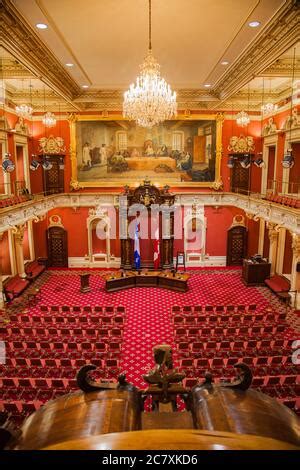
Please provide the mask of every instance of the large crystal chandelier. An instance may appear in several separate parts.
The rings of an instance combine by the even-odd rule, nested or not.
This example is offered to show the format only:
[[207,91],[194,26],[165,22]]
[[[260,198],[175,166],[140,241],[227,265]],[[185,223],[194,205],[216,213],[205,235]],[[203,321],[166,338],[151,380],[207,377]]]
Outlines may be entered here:
[[237,125],[241,127],[245,127],[250,123],[250,119],[249,114],[244,111],[242,111],[238,113],[236,119]]
[[33,111],[33,108],[29,105],[25,104],[21,104],[21,105],[16,106],[16,112],[19,116],[23,118],[27,118],[31,116]]
[[43,124],[47,127],[50,128],[55,126],[56,124],[56,118],[54,114],[50,112],[46,112],[42,119]]
[[152,54],[151,31],[151,0],[149,0],[149,49],[142,65],[140,65],[140,75],[137,77],[136,84],[131,84],[129,90],[124,93],[123,112],[124,117],[136,121],[138,125],[150,128],[159,123],[165,120],[170,119],[177,115],[177,110],[176,93],[172,91],[170,87],[167,83],[160,75],[160,66]]

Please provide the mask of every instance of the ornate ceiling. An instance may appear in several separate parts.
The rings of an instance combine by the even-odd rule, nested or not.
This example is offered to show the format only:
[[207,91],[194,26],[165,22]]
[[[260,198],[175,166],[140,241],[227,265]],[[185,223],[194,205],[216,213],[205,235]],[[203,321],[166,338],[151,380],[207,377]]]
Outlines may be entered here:
[[[0,72],[5,85],[7,102],[18,103],[26,101],[32,103],[36,111],[53,110],[72,111],[121,110],[123,92],[135,78],[147,48],[147,0],[87,0],[76,9],[76,2],[68,0],[0,0],[1,27],[3,32],[3,46],[0,50]],[[153,0],[153,43],[154,53],[162,66],[162,73],[178,94],[178,109],[235,110],[246,107],[250,110],[259,110],[263,99],[279,102],[290,95],[293,58],[293,49],[300,36],[300,17],[299,2],[293,0],[203,0]],[[300,78],[300,45],[296,47],[295,77]],[[47,30],[39,31],[34,25],[40,21],[48,25]],[[255,19],[262,23],[258,28],[249,28],[248,22]],[[70,68],[66,67],[68,61],[75,65]],[[88,85],[89,89],[83,89],[81,85]],[[221,64],[225,59],[229,65]]]

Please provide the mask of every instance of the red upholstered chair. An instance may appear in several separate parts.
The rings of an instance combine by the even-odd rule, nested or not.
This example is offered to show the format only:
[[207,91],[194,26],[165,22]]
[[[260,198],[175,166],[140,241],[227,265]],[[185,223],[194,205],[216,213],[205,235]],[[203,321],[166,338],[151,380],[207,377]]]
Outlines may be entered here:
[[125,320],[123,316],[117,315],[113,317],[113,322],[116,326],[123,327],[125,323]]
[[173,313],[180,313],[181,311],[181,307],[177,305],[173,305],[171,309]]
[[36,378],[34,379],[35,387],[38,389],[49,389],[49,386],[47,380],[44,378]]
[[259,388],[263,386],[264,384],[265,379],[262,377],[254,377],[252,381],[251,387],[252,386],[254,388]]
[[72,310],[74,311],[72,312],[81,313],[81,307],[79,306],[73,306]]
[[53,396],[53,390],[38,390],[36,398],[37,400],[43,402],[41,403],[45,403],[51,400]]
[[214,307],[211,305],[206,305],[204,309],[205,312],[207,313],[212,312],[214,311]]
[[71,311],[71,307],[69,306],[64,305],[61,307],[61,311],[65,313],[70,313]]
[[96,342],[95,345],[95,351],[98,353],[106,353],[107,347],[106,343],[102,342]]
[[108,351],[109,353],[114,355],[115,354],[120,354],[121,352],[121,343],[117,342],[113,341],[115,342],[110,342],[108,345]]
[[98,305],[97,304],[94,308],[94,312],[101,313],[103,312],[103,307]]
[[191,316],[187,316],[185,319],[185,324],[188,326],[194,326],[196,325],[197,317],[192,315]]
[[90,306],[84,306],[83,308],[83,312],[87,313],[91,313],[92,311],[92,307]]
[[51,379],[51,387],[56,390],[59,389],[65,389],[65,384],[63,380],[64,379]]
[[99,325],[101,322],[101,318],[98,316],[96,316],[92,315],[91,317],[90,315],[90,320],[91,324]]
[[233,305],[227,305],[226,308],[226,312],[231,314],[232,313],[235,311],[235,306]]
[[176,340],[179,341],[177,340],[183,337],[184,337],[185,339],[188,333],[190,331],[185,328],[181,327],[179,328],[175,328],[175,332],[174,330]]
[[205,315],[199,315],[197,318],[197,324],[201,325],[199,326],[207,324],[207,319]]
[[198,384],[198,379],[196,378],[192,378],[189,377],[185,378],[183,382],[184,382],[184,386],[187,388],[192,388],[196,385]]
[[53,306],[50,306],[50,312],[54,313],[58,313],[60,311],[59,306],[55,305],[51,305]]
[[196,305],[194,308],[194,312],[197,313],[201,313],[203,309],[202,305]]
[[126,309],[125,308],[124,306],[117,306],[116,308],[116,312],[120,314],[121,313],[125,314]]
[[106,327],[112,326],[113,322],[113,318],[109,316],[101,316],[101,322],[103,326],[108,326]]
[[194,339],[199,338],[200,334],[200,331],[198,327],[189,327],[187,330],[188,337],[191,339]]
[[106,306],[104,309],[105,313],[109,313],[113,314],[114,312],[114,306]]
[[49,307],[46,305],[41,305],[40,307],[40,311],[44,313],[48,313],[49,311]]
[[224,311],[225,313],[225,307],[222,305],[217,305],[215,308],[215,312],[219,314],[223,313]]

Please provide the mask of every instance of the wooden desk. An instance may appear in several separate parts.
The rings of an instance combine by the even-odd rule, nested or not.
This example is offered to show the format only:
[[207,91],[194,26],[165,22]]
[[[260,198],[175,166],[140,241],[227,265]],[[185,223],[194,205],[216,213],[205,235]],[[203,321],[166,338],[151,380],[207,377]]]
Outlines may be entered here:
[[112,275],[107,277],[106,280],[106,285],[105,287],[107,292],[112,292],[121,290],[129,288],[135,287],[135,273],[127,272],[126,273],[123,277],[121,273],[115,273]]
[[170,273],[166,274],[164,273],[160,273],[158,277],[158,286],[164,288],[174,290],[174,291],[185,292],[189,289],[188,288],[187,282],[189,278],[189,275],[184,273],[177,273],[176,272],[175,277]]
[[266,262],[254,263],[244,259],[243,261],[242,276],[243,283],[247,286],[264,285],[264,280],[270,277],[271,264]]
[[188,289],[188,283],[189,275],[184,273],[176,273],[174,277],[172,273],[156,271],[147,271],[140,274],[136,272],[126,272],[126,276],[122,276],[122,273],[116,273],[106,278],[106,283],[105,287],[107,292],[112,292],[134,287],[159,287],[185,293]]

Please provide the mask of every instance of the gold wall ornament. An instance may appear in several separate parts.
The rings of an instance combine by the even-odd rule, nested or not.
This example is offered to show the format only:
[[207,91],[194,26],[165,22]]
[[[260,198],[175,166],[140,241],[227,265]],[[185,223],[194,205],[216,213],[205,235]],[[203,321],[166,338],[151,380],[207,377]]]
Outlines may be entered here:
[[241,134],[238,138],[238,136],[231,136],[230,141],[227,149],[231,152],[236,153],[253,152],[255,149],[254,138],[251,136],[245,136]]
[[220,178],[220,180],[216,181],[210,186],[208,186],[212,189],[217,191],[223,189],[223,182]]
[[[236,214],[233,218],[233,220],[230,228],[238,226],[241,226],[246,227],[245,221],[245,217],[241,214]],[[246,212],[246,216],[248,217],[248,215]]]
[[271,118],[269,118],[268,122],[263,126],[262,131],[262,136],[265,137],[276,133],[277,131],[277,127],[275,122],[274,124],[274,120],[272,116]]
[[70,184],[70,189],[76,191],[82,189],[83,189],[83,187],[77,180],[71,179]]
[[66,148],[64,144],[64,139],[61,137],[55,137],[51,134],[48,138],[46,137],[39,139],[39,146],[40,144],[39,152],[45,154],[62,154],[66,152]]
[[295,106],[292,111],[292,115],[287,116],[283,126],[283,130],[289,130],[295,128],[300,127],[300,115],[298,115],[298,110]]
[[48,227],[52,227],[55,226],[64,228],[64,226],[62,222],[62,220],[60,216],[56,214],[55,214],[51,216],[50,215]]

